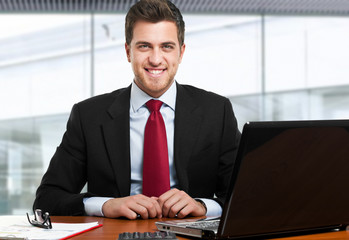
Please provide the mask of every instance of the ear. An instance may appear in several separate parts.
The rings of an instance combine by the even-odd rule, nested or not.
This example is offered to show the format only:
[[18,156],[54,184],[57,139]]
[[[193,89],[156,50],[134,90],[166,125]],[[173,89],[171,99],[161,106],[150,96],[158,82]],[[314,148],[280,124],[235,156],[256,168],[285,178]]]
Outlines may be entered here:
[[184,42],[180,49],[180,57],[179,64],[180,62],[181,64],[182,60],[185,50],[186,44],[185,46]]
[[125,49],[128,61],[129,62],[131,62],[130,53],[131,49],[129,45],[126,43],[125,44]]

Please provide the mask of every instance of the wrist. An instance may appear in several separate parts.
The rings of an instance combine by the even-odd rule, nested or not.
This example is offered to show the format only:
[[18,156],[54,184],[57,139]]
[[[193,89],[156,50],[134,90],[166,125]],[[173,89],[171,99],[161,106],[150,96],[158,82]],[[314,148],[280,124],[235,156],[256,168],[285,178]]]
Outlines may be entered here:
[[201,204],[205,210],[205,215],[207,212],[207,207],[205,203],[205,202],[200,199],[194,199]]

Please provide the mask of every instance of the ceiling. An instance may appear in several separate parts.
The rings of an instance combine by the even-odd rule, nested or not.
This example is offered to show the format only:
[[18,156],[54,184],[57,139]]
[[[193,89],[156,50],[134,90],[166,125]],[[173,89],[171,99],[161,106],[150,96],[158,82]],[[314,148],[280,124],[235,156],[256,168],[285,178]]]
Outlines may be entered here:
[[[349,16],[349,0],[172,0],[183,13],[223,13],[246,14],[273,14],[277,15],[281,14],[296,15],[333,15]],[[58,13],[95,12],[102,13],[125,12],[138,0],[0,0],[0,13],[13,13],[17,12],[32,13],[49,12]]]

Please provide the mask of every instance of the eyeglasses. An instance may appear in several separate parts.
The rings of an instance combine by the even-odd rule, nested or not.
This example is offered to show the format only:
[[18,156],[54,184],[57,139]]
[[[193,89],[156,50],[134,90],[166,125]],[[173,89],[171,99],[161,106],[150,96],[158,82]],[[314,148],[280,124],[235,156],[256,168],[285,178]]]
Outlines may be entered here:
[[42,213],[43,212],[39,209],[36,209],[34,213],[34,220],[31,220],[27,212],[27,215],[26,213],[29,223],[34,226],[37,227],[48,229],[52,229],[52,226],[50,217],[48,212]]

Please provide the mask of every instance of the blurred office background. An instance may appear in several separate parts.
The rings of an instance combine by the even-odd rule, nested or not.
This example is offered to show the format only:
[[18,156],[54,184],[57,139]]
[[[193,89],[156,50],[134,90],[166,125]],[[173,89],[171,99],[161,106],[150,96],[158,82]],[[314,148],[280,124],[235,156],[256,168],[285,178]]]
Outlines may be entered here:
[[[228,97],[232,103],[241,129],[246,121],[272,120],[337,119],[349,117],[349,7],[347,1],[316,0],[290,1],[246,0],[198,0],[194,1],[176,0],[177,6],[182,10],[186,24],[186,51],[176,79],[180,83],[193,85]],[[127,86],[131,83],[133,74],[124,50],[124,16],[132,1],[111,0],[71,1],[41,0],[34,1],[16,0],[2,0],[0,6],[0,214],[22,214],[31,210],[36,190],[54,152],[61,140],[72,105],[81,100]]]

